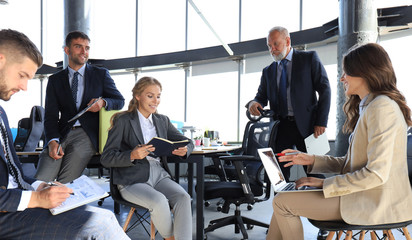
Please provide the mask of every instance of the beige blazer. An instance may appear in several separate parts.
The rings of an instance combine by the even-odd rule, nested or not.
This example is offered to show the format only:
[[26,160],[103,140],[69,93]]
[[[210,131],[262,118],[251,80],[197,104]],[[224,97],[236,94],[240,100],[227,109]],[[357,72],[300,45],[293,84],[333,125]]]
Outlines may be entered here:
[[340,197],[340,210],[343,220],[350,224],[358,224],[367,225],[382,224],[406,221],[412,219],[412,192],[408,177],[407,156],[407,125],[397,103],[386,96],[369,96],[366,102],[366,107],[360,116],[354,131],[346,157],[316,156],[314,165],[308,170],[314,173],[337,173],[338,175],[324,179],[323,191],[325,198]]

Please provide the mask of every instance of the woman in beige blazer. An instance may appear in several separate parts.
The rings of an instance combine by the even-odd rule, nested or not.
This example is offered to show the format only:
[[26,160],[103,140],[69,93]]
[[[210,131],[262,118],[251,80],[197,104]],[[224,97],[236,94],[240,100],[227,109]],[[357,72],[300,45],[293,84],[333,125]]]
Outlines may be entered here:
[[[304,239],[302,224],[299,216],[305,217],[317,220],[342,220],[350,224],[374,225],[406,221],[412,219],[412,190],[408,179],[407,154],[407,128],[412,125],[411,112],[407,105],[404,97],[396,87],[396,77],[389,57],[385,50],[378,44],[371,43],[352,49],[343,59],[343,69],[345,73],[341,78],[347,98],[344,109],[347,118],[343,130],[347,133],[351,133],[349,149],[345,157],[317,156],[302,153],[280,157],[279,162],[288,162],[285,166],[300,165],[308,165],[308,171],[312,173],[336,173],[333,177],[322,179],[310,177],[301,178],[296,183],[297,187],[304,186],[323,188],[322,192],[282,193],[277,194],[273,201],[274,211],[267,236],[267,240],[288,239]],[[286,150],[282,152],[292,152],[295,150]]]

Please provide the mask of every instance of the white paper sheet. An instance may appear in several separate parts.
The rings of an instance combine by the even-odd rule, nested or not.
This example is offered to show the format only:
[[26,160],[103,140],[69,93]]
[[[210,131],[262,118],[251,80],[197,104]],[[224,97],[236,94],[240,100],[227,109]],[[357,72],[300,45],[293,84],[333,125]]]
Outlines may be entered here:
[[325,155],[330,149],[330,147],[326,132],[325,132],[317,138],[314,137],[314,134],[311,135],[304,140],[305,142],[307,153],[317,155]]

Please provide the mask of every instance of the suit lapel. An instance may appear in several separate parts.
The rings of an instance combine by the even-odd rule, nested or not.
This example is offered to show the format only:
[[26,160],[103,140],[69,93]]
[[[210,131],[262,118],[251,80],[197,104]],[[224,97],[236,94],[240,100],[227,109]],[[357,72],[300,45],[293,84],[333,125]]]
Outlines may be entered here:
[[167,138],[167,132],[166,125],[160,117],[156,114],[152,114],[153,123],[155,126],[158,137],[165,138]]
[[80,109],[82,109],[86,107],[88,103],[89,102],[85,100],[88,99],[92,99],[92,96],[89,96],[89,93],[94,92],[89,90],[90,86],[90,82],[89,84],[90,79],[92,79],[91,74],[92,76],[92,71],[90,65],[88,64],[86,64],[85,70],[83,78],[84,86],[84,90],[82,100],[80,107]]
[[132,115],[130,121],[129,119],[132,128],[140,144],[144,144],[145,143],[144,140],[139,119],[137,112],[134,112]]

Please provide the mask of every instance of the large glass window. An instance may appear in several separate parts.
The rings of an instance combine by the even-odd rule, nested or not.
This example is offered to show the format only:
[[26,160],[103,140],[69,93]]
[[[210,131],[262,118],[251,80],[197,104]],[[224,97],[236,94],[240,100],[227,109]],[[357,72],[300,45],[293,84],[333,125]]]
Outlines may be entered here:
[[[227,0],[223,1],[219,0],[193,0],[197,7],[221,39],[224,42],[228,44],[238,41],[239,17],[239,10],[238,6],[239,2],[238,0]],[[221,45],[219,41],[190,4],[189,3],[188,20],[189,18],[188,29],[188,49],[193,49]]]
[[302,29],[308,29],[312,28],[319,27],[328,22],[337,18],[339,14],[339,1],[321,0],[303,0],[302,11]]
[[90,58],[99,59],[107,59],[131,57],[135,56],[135,27],[136,17],[135,12],[136,6],[135,8],[136,0],[122,0],[122,5],[110,0],[97,0],[91,2],[90,33],[91,43],[90,54]]
[[185,32],[186,10],[186,1],[152,0],[138,0],[138,56],[180,51],[185,50]]
[[266,37],[270,29],[275,26],[282,26],[287,28],[290,32],[299,31],[299,23],[300,15],[299,11],[300,5],[299,0],[278,1],[268,0],[242,0],[242,17],[241,21],[242,27],[241,41],[256,39]]
[[44,1],[43,24],[43,47],[44,45],[43,52],[44,64],[46,64],[55,67],[57,62],[63,61],[64,55],[65,54],[63,50],[65,37],[64,34],[64,25],[63,12],[64,10],[63,1],[47,0]]
[[237,138],[237,107],[238,83],[237,62],[224,62],[220,63],[205,64],[192,67],[192,75],[188,80],[188,114],[187,123],[198,128],[202,131],[209,130],[219,131],[220,138],[225,141],[231,141]]

